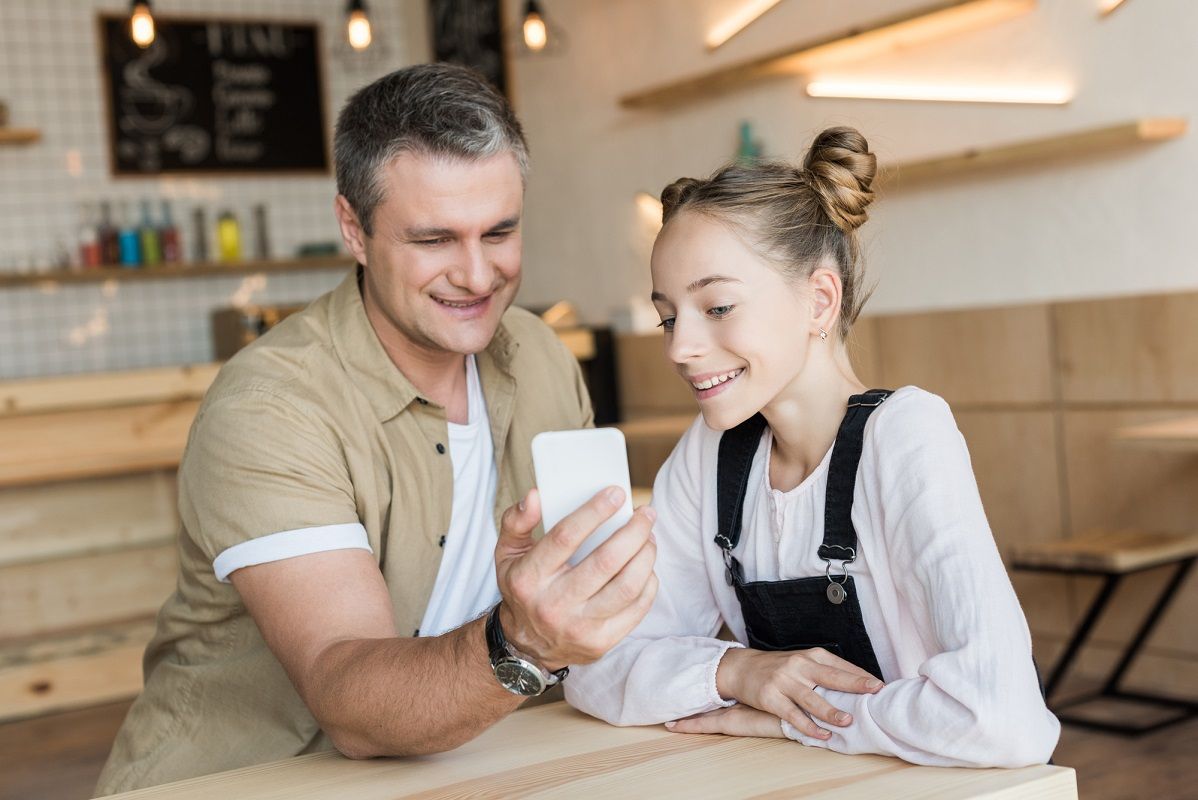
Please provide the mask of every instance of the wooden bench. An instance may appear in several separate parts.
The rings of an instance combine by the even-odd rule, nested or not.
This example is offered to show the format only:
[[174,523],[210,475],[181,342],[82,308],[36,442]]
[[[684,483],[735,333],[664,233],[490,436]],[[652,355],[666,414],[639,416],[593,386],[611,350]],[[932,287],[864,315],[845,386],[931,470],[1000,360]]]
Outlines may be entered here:
[[[1100,689],[1095,692],[1052,705],[1062,721],[1110,732],[1132,735],[1146,733],[1198,715],[1198,703],[1141,692],[1130,692],[1120,688],[1120,683],[1198,557],[1198,534],[1127,530],[1099,530],[1071,539],[1023,546],[1015,551],[1012,563],[1013,569],[1102,577],[1103,584],[1074,632],[1045,684],[1045,696],[1050,701],[1124,577],[1161,566],[1176,565],[1173,573]],[[1093,719],[1061,711],[1095,701],[1110,699],[1155,706],[1170,712],[1146,723],[1132,724]]]

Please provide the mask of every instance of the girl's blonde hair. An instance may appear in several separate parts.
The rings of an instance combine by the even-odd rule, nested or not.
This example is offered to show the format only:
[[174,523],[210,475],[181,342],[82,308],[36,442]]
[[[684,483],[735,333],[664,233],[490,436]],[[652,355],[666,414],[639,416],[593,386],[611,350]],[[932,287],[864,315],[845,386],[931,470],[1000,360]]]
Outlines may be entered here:
[[867,220],[866,209],[875,196],[870,188],[876,174],[876,159],[863,135],[851,127],[835,127],[824,130],[815,139],[800,169],[784,162],[726,165],[705,180],[681,178],[662,190],[663,226],[684,209],[714,217],[736,228],[761,255],[791,279],[807,278],[817,267],[834,265],[839,271],[844,289],[837,331],[844,338],[870,294],[862,289],[863,267],[856,229]]

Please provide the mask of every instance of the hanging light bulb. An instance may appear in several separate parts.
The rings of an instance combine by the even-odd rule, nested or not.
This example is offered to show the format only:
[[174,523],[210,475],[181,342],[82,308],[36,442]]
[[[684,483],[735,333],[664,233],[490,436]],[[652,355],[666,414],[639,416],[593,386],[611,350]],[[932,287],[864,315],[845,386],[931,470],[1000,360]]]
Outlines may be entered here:
[[523,31],[524,43],[531,52],[540,52],[545,48],[548,42],[548,30],[537,0],[528,0],[525,6],[525,12],[523,24]]
[[140,48],[147,48],[152,44],[155,38],[155,23],[151,13],[149,0],[132,0],[131,5],[130,30],[132,39]]
[[366,9],[364,0],[349,0],[347,7],[347,35],[350,46],[357,51],[362,51],[368,48],[372,41],[372,33],[371,24]]

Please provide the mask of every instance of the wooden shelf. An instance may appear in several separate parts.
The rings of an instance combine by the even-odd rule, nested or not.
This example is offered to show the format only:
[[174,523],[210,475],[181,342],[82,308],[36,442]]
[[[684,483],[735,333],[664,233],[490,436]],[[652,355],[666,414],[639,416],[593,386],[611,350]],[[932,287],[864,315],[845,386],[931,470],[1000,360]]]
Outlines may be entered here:
[[16,145],[33,143],[39,140],[41,136],[41,132],[37,129],[15,128],[0,127],[0,145]]
[[71,284],[101,282],[111,280],[126,281],[189,278],[223,275],[240,275],[264,272],[278,272],[332,269],[347,269],[355,263],[354,258],[344,255],[261,261],[245,261],[233,263],[203,263],[137,268],[104,267],[73,271],[61,270],[38,273],[0,273],[0,288],[37,285]]
[[921,45],[927,42],[998,23],[1032,11],[1036,5],[1035,0],[954,0],[949,2],[939,2],[902,15],[878,20],[865,27],[855,27],[830,36],[807,42],[757,58],[732,64],[700,75],[625,95],[619,101],[621,106],[628,108],[667,107],[706,97],[714,93],[731,90],[762,79],[803,74],[829,64],[860,60]]
[[1103,149],[1164,141],[1176,138],[1186,133],[1188,124],[1185,118],[1160,117],[1139,119],[1108,126],[1004,145],[968,150],[943,157],[891,165],[881,174],[882,182],[893,183],[903,186],[920,181],[973,171],[1076,156]]

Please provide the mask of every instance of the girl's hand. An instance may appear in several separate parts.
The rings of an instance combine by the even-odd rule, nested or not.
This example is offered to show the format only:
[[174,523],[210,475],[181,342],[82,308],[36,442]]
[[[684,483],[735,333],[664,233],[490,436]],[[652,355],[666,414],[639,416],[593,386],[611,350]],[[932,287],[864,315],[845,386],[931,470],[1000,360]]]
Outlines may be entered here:
[[718,691],[722,697],[735,700],[785,720],[798,730],[811,737],[826,740],[832,735],[814,722],[813,718],[842,727],[852,723],[851,715],[835,708],[813,690],[818,685],[835,690],[857,693],[875,693],[884,685],[863,669],[821,648],[793,651],[772,652],[743,648],[727,650],[719,664],[716,679]]
[[769,713],[748,706],[738,705],[718,709],[672,722],[668,722],[664,725],[672,731],[682,733],[713,734],[767,738],[784,738],[782,732],[779,718]]

